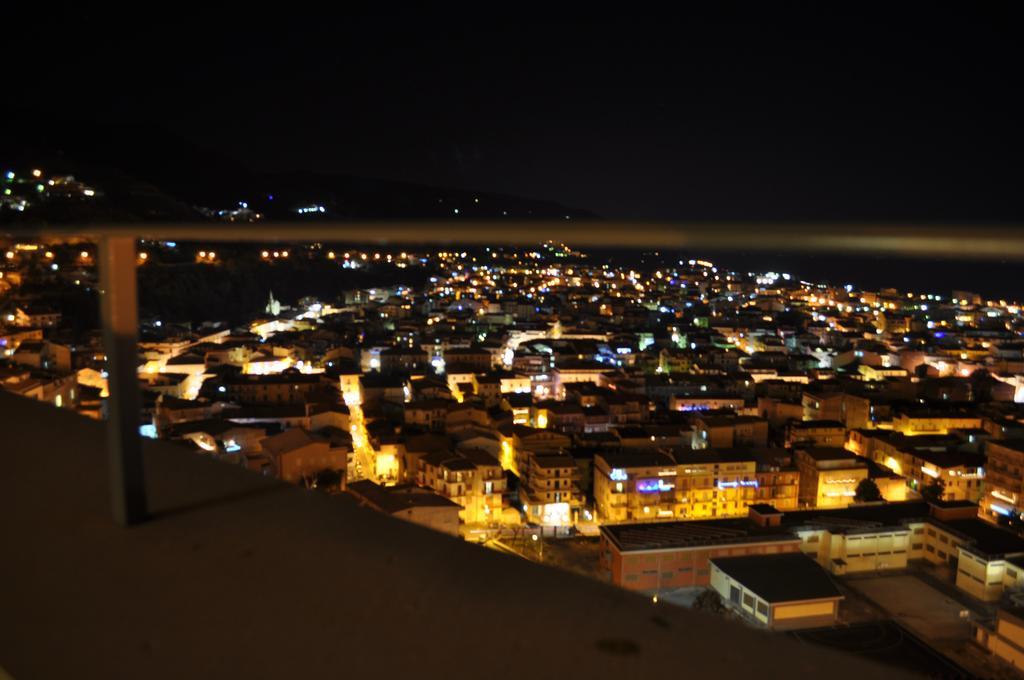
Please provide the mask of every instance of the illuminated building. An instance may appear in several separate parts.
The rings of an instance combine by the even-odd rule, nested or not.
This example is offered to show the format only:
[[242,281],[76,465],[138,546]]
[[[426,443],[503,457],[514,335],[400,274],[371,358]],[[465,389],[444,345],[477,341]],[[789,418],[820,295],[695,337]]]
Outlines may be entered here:
[[924,434],[947,434],[950,430],[963,429],[977,429],[982,427],[982,417],[977,415],[953,411],[922,409],[914,409],[899,413],[893,417],[892,426],[893,430],[909,435]]
[[472,402],[460,403],[448,400],[447,409],[443,419],[444,430],[450,434],[453,434],[470,429],[483,430],[493,435],[491,431],[491,417],[487,409],[478,402]]
[[766,396],[759,396],[757,402],[757,412],[767,420],[772,428],[784,428],[789,422],[802,420],[803,415],[803,407],[799,402],[789,401],[783,398]]
[[842,392],[830,392],[826,393],[806,391],[802,395],[803,415],[803,420],[812,421],[828,420],[841,422],[848,429],[868,427],[870,422],[870,400]]
[[583,407],[573,402],[562,402],[551,400],[537,402],[533,409],[533,425],[538,428],[548,428],[568,434],[582,433],[585,429],[586,420]]
[[490,369],[493,363],[493,357],[490,351],[475,347],[467,347],[461,348],[454,347],[444,350],[443,356],[446,366],[454,367],[456,371],[471,372],[485,372]]
[[418,460],[417,485],[432,489],[442,496],[458,504],[462,509],[460,517],[465,525],[486,525],[505,522],[503,496],[506,486],[506,479],[499,461],[487,453],[474,450],[455,452],[440,451],[426,454]]
[[404,404],[404,424],[415,426],[429,431],[440,432],[444,431],[449,406],[452,402],[440,399],[428,399]]
[[682,425],[664,425],[651,423],[649,424],[642,424],[619,426],[609,430],[617,437],[622,449],[643,449],[658,450],[685,446],[690,443],[693,433],[689,430],[684,430]]
[[1024,511],[1024,440],[1005,440],[997,441],[991,440],[986,445],[987,454],[985,490],[981,506],[986,516],[994,520],[1011,517],[1018,518]]
[[359,378],[363,405],[367,407],[372,407],[384,402],[395,404],[400,404],[404,402],[406,393],[411,389],[407,378],[397,375],[383,375],[375,373],[362,374]]
[[858,484],[869,476],[869,471],[865,462],[852,453],[840,448],[818,447],[820,448],[799,448],[794,450],[794,461],[800,471],[800,503],[808,507],[821,508],[843,507],[853,502]]
[[553,369],[552,374],[556,395],[562,394],[565,386],[573,383],[588,382],[601,386],[606,383],[604,374],[610,371],[611,367],[595,361],[584,359],[571,358],[556,362],[556,368]]
[[755,493],[755,500],[759,503],[768,503],[780,510],[788,511],[797,509],[799,502],[799,471],[794,467],[788,464],[780,465],[776,462],[759,459],[757,464],[756,479],[758,483]]
[[325,470],[333,470],[344,476],[349,465],[352,452],[351,447],[333,444],[328,438],[312,434],[301,428],[293,428],[260,441],[263,452],[272,460],[277,477],[289,482],[296,483]]
[[594,495],[598,520],[605,523],[636,522],[673,519],[679,516],[680,507],[676,497],[676,485],[677,471],[675,461],[667,454],[651,451],[618,454],[612,453],[597,453],[594,458]]
[[525,457],[526,465],[521,471],[519,493],[519,499],[530,523],[548,526],[568,528],[574,524],[576,515],[582,503],[582,496],[578,485],[579,471],[572,457],[567,455],[538,455],[531,452]]
[[235,462],[244,464],[246,454],[259,454],[262,450],[261,441],[267,437],[267,427],[260,425],[244,425],[220,418],[191,421],[178,424],[168,429],[163,436],[169,439],[191,440],[201,451],[213,454],[223,459],[232,455],[236,456]]
[[16,363],[44,370],[66,374],[72,372],[72,353],[69,347],[48,341],[21,341],[11,355],[11,360]]
[[865,381],[883,381],[890,378],[905,378],[908,374],[907,370],[900,367],[870,366],[862,363],[857,369]]
[[1019,565],[1024,565],[1024,539],[976,518],[977,506],[966,502],[943,502],[932,504],[918,501],[820,510],[783,512],[765,503],[750,506],[748,518],[696,520],[685,522],[622,524],[601,526],[602,568],[613,583],[629,589],[651,592],[679,587],[709,585],[708,558],[801,551],[828,572],[837,575],[880,572],[905,569],[909,560],[925,560],[931,564],[955,567],[955,586],[981,600],[992,601],[1024,577]]
[[515,393],[503,395],[502,406],[505,410],[512,412],[513,418],[513,423],[517,425],[528,425],[532,408],[532,396],[528,394],[522,394]]
[[691,352],[674,348],[662,348],[659,353],[658,358],[658,367],[662,373],[684,373],[690,370],[692,362],[693,356]]
[[227,398],[242,404],[289,404],[304,403],[309,396],[333,386],[325,381],[321,376],[304,374],[297,372],[291,373],[281,373],[268,375],[254,374],[227,376],[223,380]]
[[846,429],[841,422],[828,420],[805,420],[788,423],[786,427],[786,447],[843,447],[846,439]]
[[456,503],[430,490],[411,485],[383,487],[367,479],[348,483],[346,491],[358,500],[360,504],[401,519],[453,536],[459,536],[460,517],[461,507]]
[[1008,608],[998,608],[994,623],[980,622],[973,622],[975,640],[981,647],[1018,670],[1024,669],[1024,610],[1019,605]]
[[62,315],[59,311],[44,307],[32,305],[17,306],[12,320],[14,326],[26,328],[55,328],[60,324]]
[[348,406],[354,404],[358,405],[362,403],[362,394],[360,378],[362,374],[358,371],[353,369],[331,369],[328,374],[338,376],[338,386],[344,401]]
[[407,373],[418,371],[429,370],[430,366],[428,353],[418,348],[397,346],[385,349],[379,353],[379,369],[383,374],[396,373]]
[[60,408],[76,408],[79,392],[76,375],[60,376],[19,366],[7,367],[0,365],[0,389],[32,399],[48,403]]
[[692,522],[663,522],[652,524],[632,524],[602,525],[600,529],[601,566],[604,576],[612,583],[628,590],[652,593],[686,587],[711,586],[711,559],[718,557],[798,552],[800,540],[788,531],[775,527],[759,527],[744,519],[718,520]]
[[739,410],[743,408],[745,401],[742,397],[725,394],[717,395],[709,393],[699,395],[673,395],[669,401],[669,408],[675,411],[696,412],[726,409]]
[[[955,582],[958,587],[978,599],[987,602],[999,601],[1007,584],[1016,585],[1015,579],[1007,578],[1007,570],[1015,572],[1024,556],[1024,540],[1014,534],[974,518],[946,522],[941,528],[950,536],[951,542],[955,539],[958,545],[950,550],[948,564],[956,566]],[[945,537],[937,532],[939,538]]]
[[753,457],[740,451],[715,450],[684,452],[676,455],[677,469],[677,501],[679,505],[679,518],[698,518],[746,516],[748,506],[756,501],[759,484],[756,473],[757,465]]
[[260,351],[249,356],[244,366],[244,373],[248,375],[265,376],[270,376],[279,374],[292,366],[294,362],[291,356],[278,356],[265,354]]
[[718,416],[703,415],[693,418],[693,435],[692,448],[697,449],[751,446],[763,447],[767,445],[768,431],[768,424],[766,420],[752,416]]
[[848,448],[904,477],[908,486],[919,494],[924,487],[940,482],[943,486],[942,499],[949,501],[964,500],[977,503],[981,499],[985,475],[985,457],[977,453],[961,450],[961,441],[954,436],[938,435],[926,435],[908,436],[898,432],[882,430],[856,430],[851,432]]
[[567,435],[547,429],[540,429],[517,425],[499,427],[499,433],[503,441],[508,440],[515,451],[520,452],[531,451],[537,453],[559,453],[569,449],[573,440]]
[[505,372],[495,374],[499,381],[500,394],[530,394],[532,390],[532,382],[529,376],[520,374]]
[[734,557],[714,557],[710,559],[710,585],[721,597],[728,607],[746,621],[774,630],[790,630],[833,626],[837,622],[840,601],[844,597],[826,572],[814,560],[795,552]]

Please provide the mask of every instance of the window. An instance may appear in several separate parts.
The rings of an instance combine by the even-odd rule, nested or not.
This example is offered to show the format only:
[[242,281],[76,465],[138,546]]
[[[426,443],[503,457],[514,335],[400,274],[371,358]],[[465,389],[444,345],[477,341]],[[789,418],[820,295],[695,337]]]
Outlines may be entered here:
[[752,608],[754,607],[754,597],[748,593],[744,593],[743,598],[743,604],[745,607]]
[[916,551],[918,550],[922,550],[923,548],[923,543],[913,543],[911,547],[911,549]]
[[933,553],[936,551],[932,545],[927,545],[926,548],[927,551]]
[[939,558],[944,559],[948,556],[947,555],[944,551],[940,550],[939,550],[937,554]]
[[938,536],[941,543],[947,544],[949,541],[947,536],[943,534]]
[[763,601],[757,600],[757,613],[767,618],[769,610],[767,603]]

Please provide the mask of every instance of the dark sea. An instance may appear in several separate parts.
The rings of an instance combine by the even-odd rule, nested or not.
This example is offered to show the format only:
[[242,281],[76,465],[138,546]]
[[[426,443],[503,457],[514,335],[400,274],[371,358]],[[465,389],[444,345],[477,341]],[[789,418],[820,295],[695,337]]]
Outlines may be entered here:
[[675,262],[692,258],[708,260],[733,271],[760,273],[770,271],[789,273],[796,279],[842,286],[849,284],[860,290],[874,291],[883,288],[896,288],[903,292],[937,294],[947,297],[955,290],[979,293],[988,299],[1024,300],[1024,262],[1012,260],[985,260],[894,257],[878,255],[841,255],[728,250],[724,251],[689,251],[674,253],[660,250],[656,258],[652,253],[626,252],[602,252],[594,254],[633,265]]

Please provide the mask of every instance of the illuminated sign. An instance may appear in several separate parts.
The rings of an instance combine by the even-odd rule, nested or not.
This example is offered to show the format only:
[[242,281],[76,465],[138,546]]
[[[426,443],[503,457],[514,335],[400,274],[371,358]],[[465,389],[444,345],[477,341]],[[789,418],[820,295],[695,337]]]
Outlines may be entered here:
[[625,470],[621,469],[612,469],[609,476],[611,480],[616,481],[626,481],[628,476]]
[[1012,514],[1010,510],[1001,506],[993,504],[989,507],[995,512],[1005,516],[1009,516]]
[[997,490],[992,490],[991,495],[1002,500],[1012,504],[1015,503],[1014,498],[1003,493]]
[[755,480],[748,481],[744,480],[739,480],[735,481],[719,481],[716,486],[720,489],[743,487],[758,487],[758,482]]
[[662,479],[645,479],[636,481],[636,490],[641,493],[653,493],[664,492],[673,490],[675,485]]
[[570,508],[568,503],[564,502],[558,502],[554,503],[548,503],[543,506],[542,513],[542,523],[548,525],[553,525],[562,526],[570,524]]

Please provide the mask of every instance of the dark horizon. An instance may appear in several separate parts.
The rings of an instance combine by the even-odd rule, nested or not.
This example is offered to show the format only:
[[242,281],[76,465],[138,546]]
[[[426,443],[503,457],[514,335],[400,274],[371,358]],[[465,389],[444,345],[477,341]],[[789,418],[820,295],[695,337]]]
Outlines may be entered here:
[[282,22],[272,28],[174,22],[119,32],[86,19],[87,31],[71,19],[9,36],[11,54],[33,54],[19,98],[22,108],[62,119],[161,128],[257,171],[339,173],[556,201],[610,218],[645,219],[1020,221],[1024,214],[1017,192],[1024,138],[1017,123],[1022,112],[1012,85],[1021,60],[1006,17],[939,15],[939,28],[852,20],[803,32],[797,25],[715,22],[587,24],[568,27],[516,21],[474,29],[459,23],[364,16],[336,24]]

